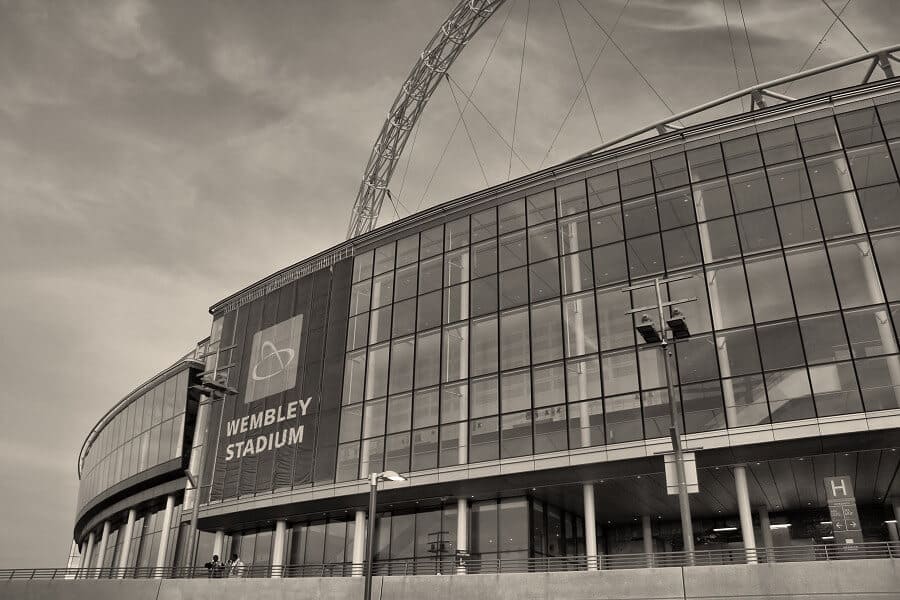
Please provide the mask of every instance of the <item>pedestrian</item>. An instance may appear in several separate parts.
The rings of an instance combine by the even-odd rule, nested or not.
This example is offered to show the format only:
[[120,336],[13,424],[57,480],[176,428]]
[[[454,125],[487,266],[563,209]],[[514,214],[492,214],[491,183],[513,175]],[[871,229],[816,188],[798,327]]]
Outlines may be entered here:
[[227,564],[228,568],[228,577],[240,578],[244,576],[246,567],[242,561],[236,553],[232,553],[230,559]]
[[204,566],[208,571],[208,577],[213,578],[221,577],[221,573],[224,567],[223,563],[220,560],[218,555],[213,555],[212,560],[204,564]]

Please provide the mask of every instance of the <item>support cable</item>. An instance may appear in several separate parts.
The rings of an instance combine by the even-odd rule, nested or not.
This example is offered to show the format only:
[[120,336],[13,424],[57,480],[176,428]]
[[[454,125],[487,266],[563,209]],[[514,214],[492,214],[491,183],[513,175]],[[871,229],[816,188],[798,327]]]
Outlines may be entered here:
[[822,2],[828,9],[844,27],[857,42],[862,48],[865,52],[869,52],[869,50],[866,46],[860,39],[851,29],[841,17],[838,13],[836,13],[830,5],[824,0]]
[[[739,90],[741,89],[741,85],[739,72],[736,61],[735,48],[733,36],[731,31],[727,13],[726,0],[722,0],[722,5],[726,28],[729,38],[731,52],[731,56],[736,78],[737,88]],[[742,112],[744,109],[744,100],[742,96],[740,100]]]
[[585,12],[593,21],[596,25],[608,38],[613,45],[625,59],[671,114],[675,115],[674,111],[671,107],[630,58],[600,23],[598,20],[584,4],[581,0],[576,0]]
[[[538,169],[542,169],[551,152],[562,130],[565,126],[583,92],[587,88],[583,85],[578,91],[573,99],[563,120],[557,129],[545,154],[542,159]],[[610,38],[606,37],[586,76],[586,80],[589,80],[610,40]],[[614,33],[624,12],[629,4],[631,0],[626,0],[623,5],[610,31]]]
[[529,19],[531,6],[531,0],[528,1],[524,26],[524,31],[519,73],[514,116],[514,120],[508,167],[507,181],[511,176],[511,170],[513,154],[517,130],[517,121],[520,97],[525,65],[525,56],[527,40]]
[[469,141],[475,157],[481,171],[486,187],[490,187],[490,186],[483,163],[479,155],[467,123],[465,119],[459,102],[452,86],[448,83],[447,87],[456,106],[467,137]]
[[[814,47],[804,61],[794,72],[802,72],[806,67],[816,52],[823,44],[827,36],[838,22],[838,17],[843,14],[843,13],[852,1],[853,0],[847,0],[847,1]],[[790,81],[782,92],[786,94],[795,81]]]
[[593,118],[598,135],[602,144],[603,139],[597,116],[591,97],[585,76],[578,58],[574,43],[560,0],[555,0],[561,15],[563,23],[578,71],[581,81],[582,87],[585,91],[588,102]]
[[742,6],[742,0],[738,0],[738,4],[745,34],[748,46],[749,54],[754,73],[756,84],[759,84],[759,77],[755,61],[753,54],[751,41],[749,35],[749,31],[746,22]]
[[[479,72],[470,90],[473,95],[484,74],[501,36],[510,18],[512,11],[512,3],[498,32],[493,41]],[[427,182],[423,193],[416,206],[415,213],[420,209],[426,197],[431,184],[456,131],[462,119],[461,115],[454,126],[442,151],[440,158]],[[447,72],[445,77],[457,86],[461,92],[467,99],[466,105],[462,108],[463,113],[470,104],[476,108],[480,114],[481,112],[474,103],[470,94],[466,94]],[[482,113],[482,117],[486,119]]]

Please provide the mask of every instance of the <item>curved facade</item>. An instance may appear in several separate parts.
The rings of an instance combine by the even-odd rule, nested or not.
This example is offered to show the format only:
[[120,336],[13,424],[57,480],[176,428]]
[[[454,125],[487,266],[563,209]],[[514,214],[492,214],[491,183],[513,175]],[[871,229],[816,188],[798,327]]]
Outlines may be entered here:
[[[368,233],[257,283],[211,307],[213,324],[202,367],[193,363],[138,390],[91,442],[83,461],[76,542],[85,552],[89,534],[113,546],[103,523],[128,523],[129,497],[150,489],[143,474],[174,462],[200,476],[198,563],[235,551],[249,565],[337,565],[360,562],[369,474],[393,469],[408,481],[383,484],[376,533],[376,560],[452,556],[458,549],[485,559],[681,550],[678,504],[667,492],[663,453],[669,451],[670,408],[662,353],[635,331],[645,315],[658,327],[654,288],[627,289],[662,277],[661,301],[677,301],[691,337],[675,340],[671,376],[685,443],[696,459],[699,492],[690,495],[697,548],[748,547],[828,542],[851,528],[857,542],[896,538],[893,510],[900,513],[900,346],[900,93],[894,79],[702,124],[568,163],[445,204]],[[842,476],[854,484],[859,519],[835,525],[828,513],[825,478]],[[173,547],[160,564],[181,564],[190,510],[168,510]],[[198,406],[188,383],[201,372],[234,391]],[[176,481],[174,465],[169,480],[155,474],[151,505],[184,496],[161,487]],[[142,450],[159,446],[155,466]],[[192,489],[183,505],[193,509]]]

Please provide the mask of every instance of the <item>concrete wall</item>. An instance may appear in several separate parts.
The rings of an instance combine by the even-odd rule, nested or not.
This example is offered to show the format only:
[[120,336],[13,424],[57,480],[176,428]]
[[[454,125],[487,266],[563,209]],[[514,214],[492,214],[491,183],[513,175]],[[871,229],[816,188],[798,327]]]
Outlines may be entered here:
[[[878,560],[652,569],[586,572],[453,576],[377,577],[373,583],[373,600],[710,600],[724,598],[814,600],[869,600],[900,599],[900,560]],[[64,581],[0,582],[0,598],[12,600],[101,600],[125,598],[137,600],[289,600],[358,600],[362,595],[362,580],[355,578],[305,578],[274,580],[268,579]]]

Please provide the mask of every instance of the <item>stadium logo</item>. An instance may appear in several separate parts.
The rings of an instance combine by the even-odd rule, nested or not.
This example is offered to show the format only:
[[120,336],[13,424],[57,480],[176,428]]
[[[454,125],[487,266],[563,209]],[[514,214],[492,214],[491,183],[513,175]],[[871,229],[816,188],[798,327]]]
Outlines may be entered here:
[[299,353],[304,318],[301,314],[257,332],[253,336],[244,402],[248,404],[293,388],[297,381]]
[[251,371],[251,378],[255,381],[263,381],[279,375],[290,365],[295,356],[294,350],[290,348],[278,349],[271,341],[266,341],[262,343],[261,350],[262,355]]

